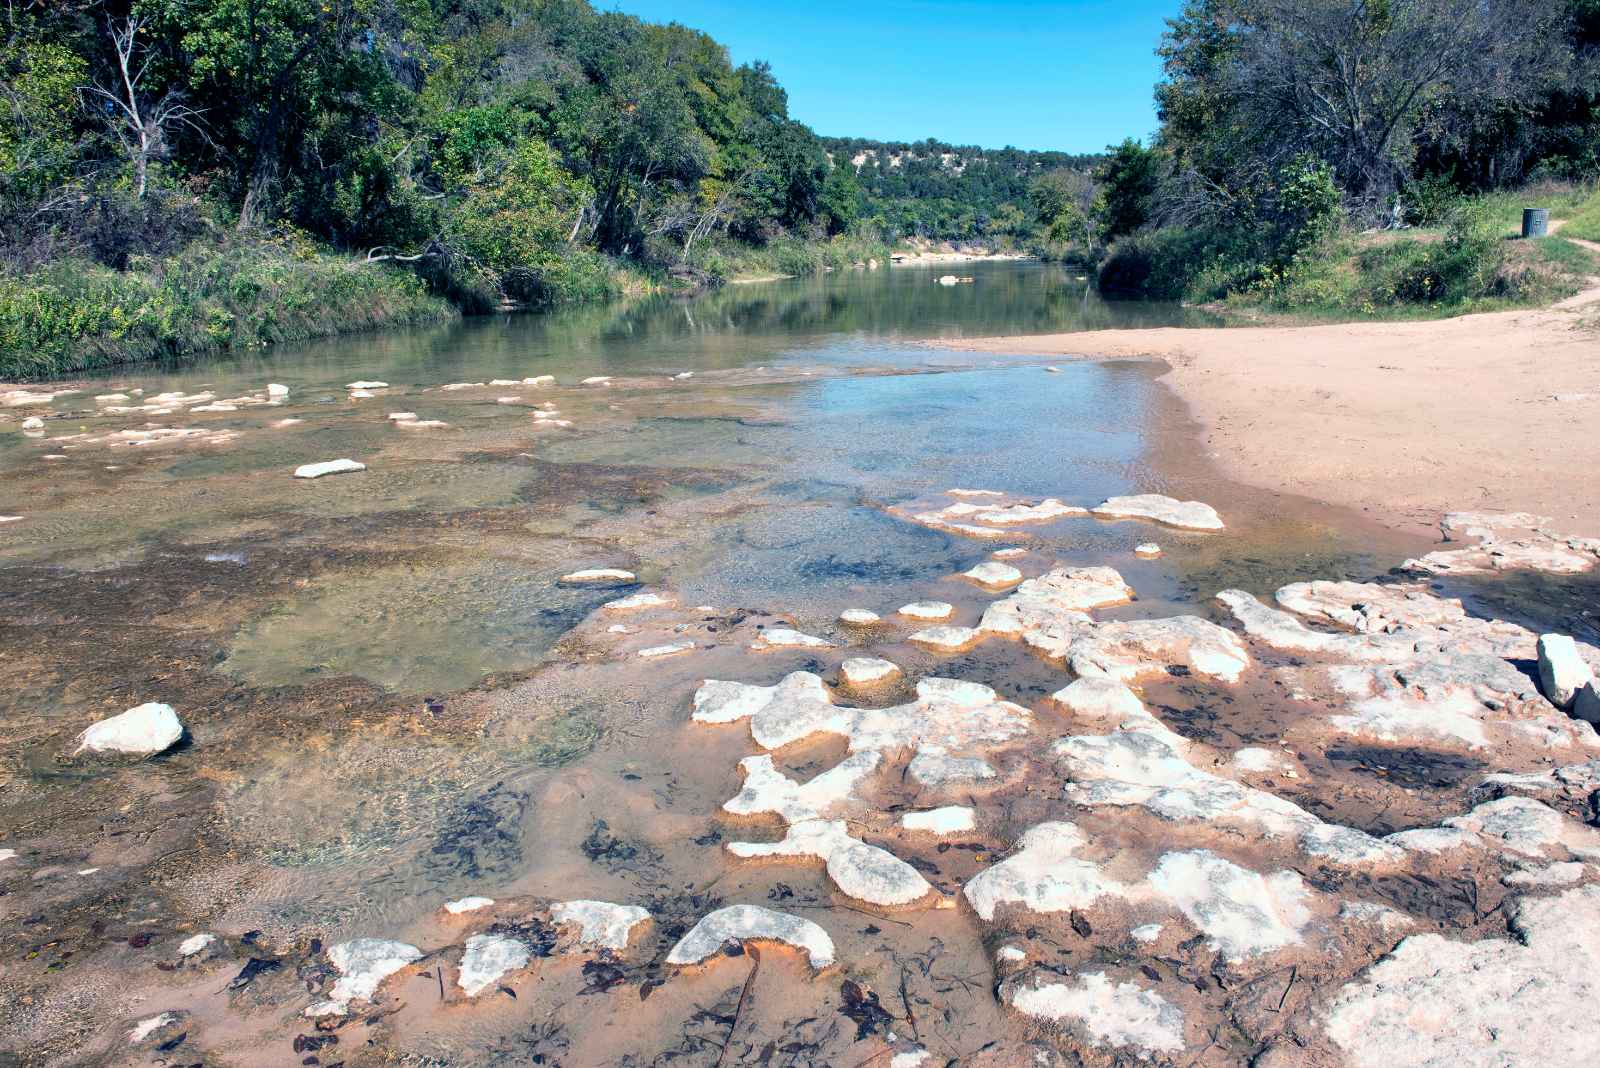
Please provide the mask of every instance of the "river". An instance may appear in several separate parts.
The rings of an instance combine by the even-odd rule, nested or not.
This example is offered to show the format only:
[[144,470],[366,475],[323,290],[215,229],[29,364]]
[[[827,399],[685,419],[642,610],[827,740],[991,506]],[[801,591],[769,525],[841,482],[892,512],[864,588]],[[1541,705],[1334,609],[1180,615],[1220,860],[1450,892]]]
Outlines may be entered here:
[[[0,513],[23,517],[0,528],[5,778],[0,844],[18,849],[0,909],[33,948],[8,981],[33,999],[0,1027],[0,1043],[40,1063],[126,1063],[123,1022],[172,1013],[159,1035],[206,1064],[368,1064],[853,1064],[913,1035],[943,1062],[1030,1037],[993,999],[993,933],[960,908],[872,911],[842,897],[818,862],[739,862],[725,843],[778,838],[782,823],[722,814],[755,747],[744,727],[689,723],[692,695],[707,677],[768,685],[799,669],[834,680],[843,656],[887,658],[904,676],[856,698],[866,707],[892,707],[929,675],[982,683],[1039,714],[1041,738],[1061,733],[1043,710],[1069,676],[1017,643],[989,641],[946,654],[911,641],[897,606],[938,600],[969,626],[999,594],[956,577],[1009,545],[1030,576],[1054,566],[1114,565],[1138,595],[1097,618],[1223,617],[1210,595],[1232,585],[1264,596],[1290,580],[1372,577],[1424,546],[1351,514],[1226,483],[1210,466],[1201,435],[1145,362],[1041,362],[941,350],[939,338],[1205,322],[1179,307],[1105,302],[1061,267],[1010,262],[953,267],[972,282],[941,286],[934,271],[909,267],[731,287],[714,294],[349,337],[233,359],[111,373],[49,403],[43,433],[0,433]],[[595,899],[646,907],[655,929],[618,960],[553,956],[469,1003],[449,982],[465,934],[489,925],[539,947],[549,899]],[[1210,502],[1228,519],[1226,535],[1075,516],[986,542],[905,519],[955,487],[1090,507],[1119,494],[1155,492]],[[710,909],[740,902],[783,908],[828,930],[850,982],[812,978],[796,958],[768,953],[759,985],[744,965],[677,972],[662,960],[671,943]],[[299,1016],[309,988],[327,985],[321,947],[360,936],[399,939],[433,953],[395,982],[382,1011],[321,1032]],[[1285,699],[1266,680],[1235,688],[1177,674],[1145,695],[1185,737],[1225,749],[1270,742]],[[1025,777],[982,795],[973,833],[899,848],[947,902],[1049,807]],[[70,759],[71,739],[90,722],[149,700],[171,704],[187,729],[178,747],[142,763]],[[1424,820],[1400,794],[1344,799],[1340,812],[1378,831]],[[777,768],[803,781],[839,762],[845,743],[831,737],[780,748]],[[924,807],[936,792],[909,790],[902,771],[871,794],[881,813]],[[367,470],[313,480],[290,477],[297,465],[349,457]],[[774,628],[794,628],[831,645],[751,651]],[[175,958],[170,944],[201,931],[222,936],[202,960]],[[660,592],[668,604],[634,613],[601,606],[636,592]],[[452,916],[440,906],[473,895],[496,899],[490,912]],[[561,577],[597,567],[637,576],[593,585]],[[837,621],[844,609],[870,609],[885,621],[863,630]],[[252,957],[270,965],[240,990],[224,985]],[[401,411],[445,425],[406,429],[388,416]],[[694,647],[659,659],[639,654],[686,641]]]

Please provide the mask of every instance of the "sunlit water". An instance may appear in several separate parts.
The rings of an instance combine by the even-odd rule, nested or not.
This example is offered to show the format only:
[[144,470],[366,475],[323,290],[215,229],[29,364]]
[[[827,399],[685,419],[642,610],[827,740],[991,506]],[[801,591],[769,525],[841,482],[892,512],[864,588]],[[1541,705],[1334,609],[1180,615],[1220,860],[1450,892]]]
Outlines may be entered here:
[[[153,905],[164,922],[266,930],[275,937],[431,936],[424,917],[462,893],[588,895],[692,913],[709,884],[724,901],[775,899],[774,882],[821,910],[829,897],[816,871],[726,868],[713,813],[735,789],[743,742],[685,730],[688,694],[707,675],[766,683],[815,661],[802,652],[753,656],[729,643],[651,666],[614,662],[571,633],[604,600],[638,588],[670,590],[725,628],[774,617],[837,638],[837,612],[938,597],[973,615],[989,597],[950,579],[997,548],[904,523],[885,508],[952,487],[980,487],[1091,505],[1112,494],[1152,490],[1207,498],[1230,517],[1227,539],[1081,518],[1027,536],[1042,559],[1121,568],[1141,599],[1106,616],[1202,611],[1214,591],[1232,584],[1263,592],[1296,578],[1370,577],[1414,547],[1346,516],[1244,490],[1217,479],[1150,365],[1029,362],[908,343],[966,336],[1204,322],[1176,307],[1104,302],[1061,268],[1010,263],[951,268],[974,282],[940,287],[936,270],[898,269],[726,288],[715,295],[360,336],[236,359],[110,375],[55,403],[45,439],[0,432],[0,513],[26,516],[0,530],[0,607],[7,621],[0,701],[24,784],[1,817],[65,844],[124,804],[152,831],[150,854],[126,860],[133,880],[161,847],[193,861]],[[127,778],[59,769],[52,755],[86,722],[145,700],[172,702],[191,727],[186,746]],[[1009,646],[942,660],[886,638],[858,655],[889,651],[912,678],[931,672],[988,682],[1014,700],[1033,701],[1060,684],[1060,674]],[[91,398],[112,390],[243,392],[287,384],[287,403],[232,413],[106,416]],[[1242,745],[1270,722],[1271,704],[1241,718],[1213,690],[1192,685],[1164,696],[1163,714],[1197,737]],[[241,430],[228,445],[57,449],[50,439],[154,424]],[[493,1020],[415,1038],[477,1051],[459,1063],[530,1054]],[[601,589],[561,586],[561,574],[596,565],[636,571],[639,583]],[[298,464],[344,456],[367,463],[367,472],[307,483],[287,477]],[[439,385],[551,374],[556,388],[488,387],[441,393]],[[384,417],[400,409],[451,424],[440,431],[397,431]],[[574,427],[535,431],[529,410],[548,400]],[[352,402],[343,385],[358,379],[390,383],[378,397]],[[596,859],[578,846],[607,833],[626,845]],[[1132,547],[1155,536],[1168,551],[1159,562],[1135,559]],[[807,752],[791,760],[812,774],[829,760]],[[589,375],[615,375],[614,387],[574,388]],[[952,885],[977,861],[949,858]],[[904,939],[931,933],[921,916]],[[672,994],[650,1010],[671,1015]]]

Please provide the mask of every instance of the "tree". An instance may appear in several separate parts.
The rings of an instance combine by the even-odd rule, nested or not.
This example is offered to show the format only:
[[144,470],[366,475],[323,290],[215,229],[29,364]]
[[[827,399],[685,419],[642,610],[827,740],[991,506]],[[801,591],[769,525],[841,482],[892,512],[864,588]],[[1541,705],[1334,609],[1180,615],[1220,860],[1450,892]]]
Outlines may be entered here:
[[1109,149],[1110,155],[1097,169],[1095,176],[1100,184],[1101,192],[1098,211],[1103,232],[1108,239],[1136,232],[1152,219],[1157,194],[1162,180],[1162,164],[1158,152],[1129,137],[1120,144]]
[[1093,177],[1084,171],[1062,168],[1045,173],[1035,180],[1030,188],[1030,199],[1040,222],[1044,224],[1052,241],[1067,243],[1081,239],[1088,250],[1095,246],[1092,212],[1097,198],[1097,188]]
[[147,96],[145,86],[152,58],[141,50],[136,39],[144,20],[131,16],[122,22],[108,24],[115,59],[117,80],[111,89],[98,84],[89,89],[90,94],[104,103],[108,125],[134,167],[136,196],[142,200],[147,193],[149,164],[167,153],[169,132],[176,126],[186,126],[205,136],[198,122],[201,112],[187,105],[180,91],[170,88],[153,101]]
[[1221,211],[1247,205],[1255,190],[1297,155],[1308,152],[1331,163],[1345,193],[1376,213],[1412,171],[1421,145],[1457,142],[1497,114],[1524,124],[1552,88],[1570,76],[1575,58],[1569,42],[1570,15],[1564,0],[1190,0],[1164,37],[1162,49],[1166,79],[1157,94],[1163,125],[1162,141],[1197,188]]

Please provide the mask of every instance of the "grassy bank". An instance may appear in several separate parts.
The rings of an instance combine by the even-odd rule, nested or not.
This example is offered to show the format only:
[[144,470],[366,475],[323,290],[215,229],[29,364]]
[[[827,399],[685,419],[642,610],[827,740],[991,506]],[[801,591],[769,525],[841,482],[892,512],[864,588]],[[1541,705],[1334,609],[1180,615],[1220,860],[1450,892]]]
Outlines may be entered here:
[[448,302],[432,294],[415,274],[399,268],[361,264],[277,241],[223,248],[197,247],[176,256],[136,260],[127,271],[118,271],[87,260],[68,259],[21,276],[0,276],[0,379],[33,379],[128,363],[258,347],[382,326],[441,320],[458,314]]
[[890,247],[876,233],[860,232],[839,235],[827,240],[812,240],[787,236],[778,238],[763,246],[754,246],[726,239],[701,247],[691,258],[691,263],[718,281],[732,281],[744,278],[780,276],[805,276],[825,271],[846,269],[875,259],[881,267],[889,263]]
[[[1422,205],[1424,224],[1401,231],[1356,232],[1340,227],[1284,256],[1231,229],[1166,227],[1128,237],[1112,247],[1100,272],[1101,288],[1115,294],[1213,305],[1242,313],[1281,313],[1313,318],[1400,318],[1443,317],[1496,308],[1547,304],[1578,292],[1600,269],[1594,254],[1567,238],[1600,236],[1600,194],[1578,186],[1548,186]],[[1553,219],[1566,220],[1560,234],[1526,241],[1519,239],[1522,207],[1549,206]]]

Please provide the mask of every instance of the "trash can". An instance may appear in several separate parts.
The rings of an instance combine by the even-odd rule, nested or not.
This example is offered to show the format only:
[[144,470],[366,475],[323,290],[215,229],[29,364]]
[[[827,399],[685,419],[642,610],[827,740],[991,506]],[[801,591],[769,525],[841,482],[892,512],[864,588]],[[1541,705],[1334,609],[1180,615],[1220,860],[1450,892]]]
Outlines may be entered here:
[[1524,208],[1522,218],[1522,237],[1526,238],[1547,236],[1548,231],[1549,210],[1545,208]]

